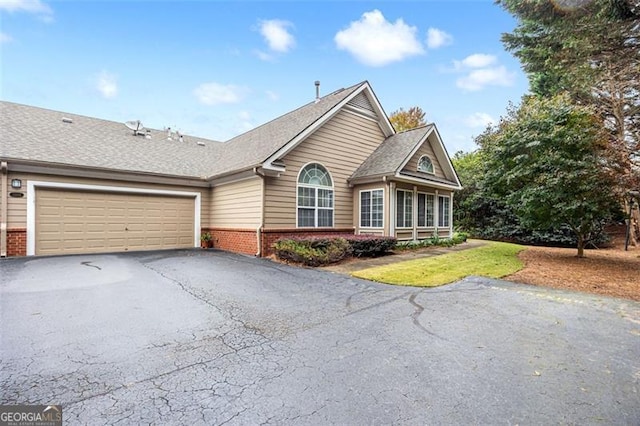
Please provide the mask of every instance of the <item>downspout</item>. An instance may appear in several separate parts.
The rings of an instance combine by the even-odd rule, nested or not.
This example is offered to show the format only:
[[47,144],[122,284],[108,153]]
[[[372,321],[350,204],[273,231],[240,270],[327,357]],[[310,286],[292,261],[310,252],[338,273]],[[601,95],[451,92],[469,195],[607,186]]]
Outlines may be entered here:
[[0,257],[7,257],[7,242],[8,198],[8,165],[6,161],[2,161],[0,165],[1,176],[0,209]]
[[395,227],[396,208],[395,203],[395,192],[396,186],[395,182],[389,182],[389,213],[390,217],[389,218],[389,236],[393,237],[397,237]]
[[439,197],[439,192],[436,188],[435,192],[435,196],[434,203],[435,203],[434,210],[434,237],[438,237],[439,239],[439,230],[438,226],[439,222],[439,208],[440,204]]
[[450,201],[449,215],[450,215],[449,221],[450,225],[449,236],[450,239],[453,238],[454,230],[453,232],[454,228],[453,218],[454,218],[453,212],[453,208],[454,202],[453,204],[454,191],[451,191],[450,197],[449,201]]
[[256,229],[257,246],[257,250],[256,257],[261,257],[263,252],[262,241],[262,231],[264,227],[264,221],[265,213],[264,215],[265,201],[265,175],[261,174],[258,168],[255,166],[253,170],[256,175],[260,177],[261,181],[261,192],[260,196],[261,200],[260,207],[260,221],[259,225]]
[[414,242],[418,240],[417,224],[418,220],[418,203],[417,190],[417,186],[414,185],[412,195],[413,200],[412,203],[412,228],[413,226],[412,233]]

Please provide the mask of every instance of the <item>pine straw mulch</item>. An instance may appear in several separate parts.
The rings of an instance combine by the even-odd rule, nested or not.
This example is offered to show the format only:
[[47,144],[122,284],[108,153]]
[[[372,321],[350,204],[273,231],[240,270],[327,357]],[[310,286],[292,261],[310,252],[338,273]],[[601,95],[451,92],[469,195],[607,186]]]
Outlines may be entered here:
[[576,258],[577,249],[539,247],[529,247],[518,255],[525,264],[525,268],[503,279],[522,283],[591,293],[640,301],[640,247],[634,247],[630,246],[628,251],[624,251],[624,244],[618,240],[613,243],[611,247],[603,249],[585,251],[586,258]]

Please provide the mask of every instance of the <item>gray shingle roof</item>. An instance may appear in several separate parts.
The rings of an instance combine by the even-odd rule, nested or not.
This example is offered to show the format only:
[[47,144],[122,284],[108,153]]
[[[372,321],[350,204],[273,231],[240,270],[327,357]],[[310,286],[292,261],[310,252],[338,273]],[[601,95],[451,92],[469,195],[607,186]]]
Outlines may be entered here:
[[[11,160],[24,160],[86,167],[187,177],[208,177],[258,166],[282,147],[316,122],[366,82],[334,92],[234,138],[225,143],[185,135],[181,143],[174,135],[173,140],[168,140],[166,132],[150,129],[151,140],[141,136],[136,136],[122,123],[55,111],[41,108],[0,101],[0,158]],[[63,117],[71,119],[72,123],[63,122]]]
[[216,164],[213,170],[213,174],[221,174],[232,171],[261,164],[282,147],[312,125],[355,91],[367,82],[362,82],[345,89],[341,89],[323,97],[316,102],[312,102],[234,138],[224,144],[224,161]]
[[425,126],[395,134],[387,138],[362,164],[353,174],[350,179],[355,179],[376,176],[395,174],[409,157],[416,146],[433,128],[432,124]]
[[[0,158],[29,160],[41,162],[126,171],[189,177],[201,177],[208,174],[212,165],[219,161],[222,143],[184,135],[181,143],[174,134],[173,140],[167,140],[167,132],[155,130],[150,131],[151,140],[141,136],[136,136],[122,123],[115,122],[1,101],[0,106]],[[71,123],[62,122],[63,117],[71,119]],[[201,147],[197,142],[205,143]]]

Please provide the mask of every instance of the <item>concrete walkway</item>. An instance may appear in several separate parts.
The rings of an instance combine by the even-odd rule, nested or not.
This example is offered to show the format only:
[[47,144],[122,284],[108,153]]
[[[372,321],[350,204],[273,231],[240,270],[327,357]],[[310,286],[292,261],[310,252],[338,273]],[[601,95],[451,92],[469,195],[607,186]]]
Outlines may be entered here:
[[366,258],[362,259],[356,258],[337,264],[318,268],[323,270],[345,274],[350,274],[354,272],[373,267],[386,265],[394,263],[441,255],[448,253],[474,248],[486,245],[486,241],[480,240],[468,240],[467,242],[451,247],[428,247],[416,250],[400,251],[390,255],[374,258]]

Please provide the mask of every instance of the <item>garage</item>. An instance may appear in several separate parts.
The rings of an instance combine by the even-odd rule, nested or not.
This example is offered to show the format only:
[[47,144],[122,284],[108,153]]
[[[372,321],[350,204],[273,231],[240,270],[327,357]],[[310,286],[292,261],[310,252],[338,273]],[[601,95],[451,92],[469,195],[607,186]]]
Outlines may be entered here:
[[181,193],[166,191],[146,191],[132,188],[131,192],[119,187],[116,191],[103,188],[90,190],[89,189],[45,187],[35,187],[34,227],[30,244],[35,255],[67,254],[150,250],[194,247],[196,225],[199,227],[196,205],[200,198],[191,193]]

